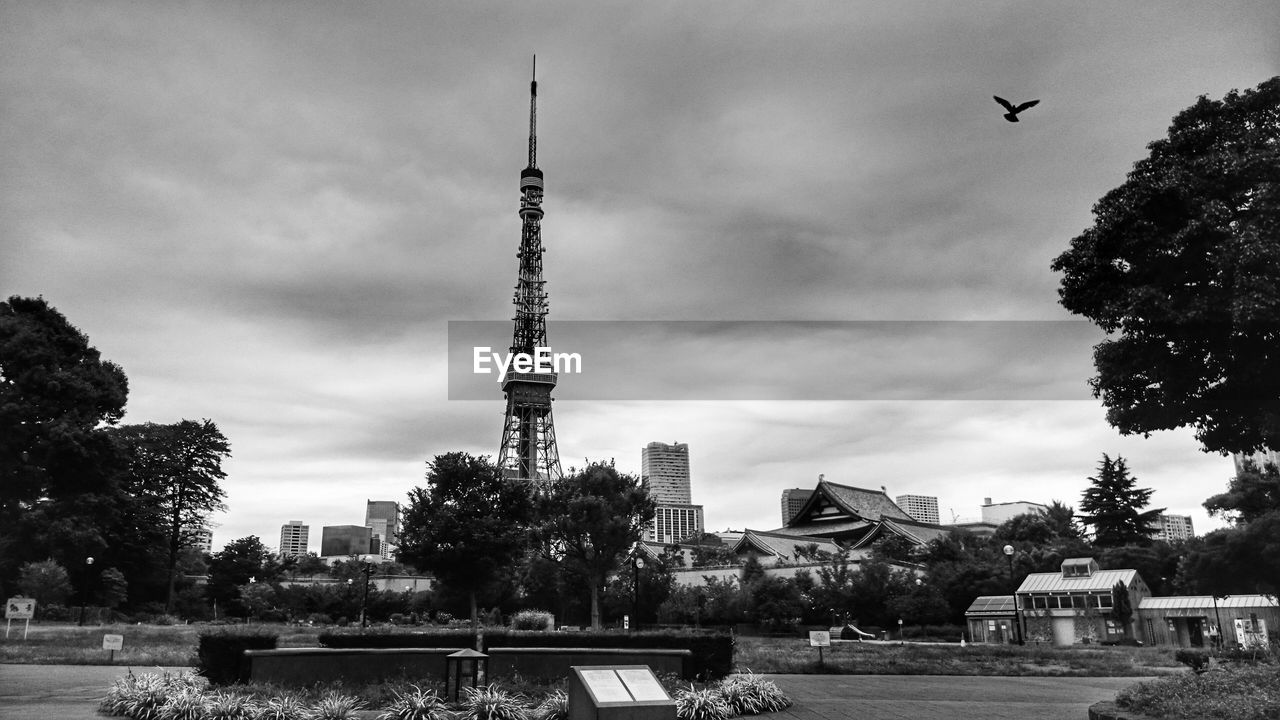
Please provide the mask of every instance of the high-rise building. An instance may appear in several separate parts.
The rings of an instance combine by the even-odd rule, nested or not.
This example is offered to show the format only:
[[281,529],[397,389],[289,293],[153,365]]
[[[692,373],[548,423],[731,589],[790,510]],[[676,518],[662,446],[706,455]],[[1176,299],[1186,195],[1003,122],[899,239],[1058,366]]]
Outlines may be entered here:
[[1263,450],[1248,454],[1234,453],[1232,455],[1237,475],[1243,472],[1245,461],[1251,461],[1260,469],[1264,469],[1267,464],[1274,464],[1280,466],[1280,451],[1274,450]]
[[703,507],[699,505],[680,505],[658,504],[655,509],[655,518],[645,530],[645,539],[654,542],[670,544],[677,543],[690,538],[701,538],[704,526]]
[[[497,465],[507,476],[531,479],[543,484],[559,481],[562,477],[554,429],[551,394],[557,383],[557,372],[513,372],[506,373],[502,388],[506,402],[505,418]],[[546,329],[548,297],[543,276],[543,248],[540,231],[544,177],[536,162],[536,72],[531,87],[528,163],[520,176],[521,202],[518,213],[522,221],[518,279],[513,300],[516,307],[511,353],[533,358],[538,348],[549,347]]]
[[[813,494],[815,489],[792,488],[783,490],[781,498],[781,511],[782,525],[789,523],[800,511]],[[819,480],[824,479],[821,474]]]
[[641,468],[641,479],[643,487],[649,492],[650,497],[660,504],[686,505],[691,503],[691,488],[688,447],[686,443],[667,444],[659,442],[652,442],[642,449]]
[[1157,515],[1156,521],[1152,523],[1152,527],[1156,529],[1156,533],[1151,538],[1167,542],[1186,540],[1194,537],[1192,518],[1188,516],[1164,514]]
[[279,547],[278,552],[280,557],[284,558],[300,556],[308,553],[309,541],[309,526],[297,519],[281,526]]
[[[368,500],[366,509],[365,526],[370,528],[375,535],[379,536],[386,545],[394,546],[398,545],[400,508],[399,503],[395,501],[378,501]],[[386,555],[385,551],[379,554]]]
[[641,478],[642,486],[656,503],[655,516],[645,531],[645,538],[653,542],[676,543],[693,536],[700,537],[704,530],[703,506],[692,504],[688,445],[684,443],[667,444],[659,442],[652,442],[642,449],[641,464]]
[[190,524],[183,527],[182,532],[188,539],[189,546],[205,554],[210,554],[212,551],[212,531],[205,525]]
[[933,524],[939,524],[938,499],[934,496],[926,496],[910,494],[898,496],[895,500],[896,504],[910,516],[917,521]]
[[323,526],[322,531],[321,557],[342,557],[355,555],[359,556],[371,554],[372,532],[369,527],[350,525],[342,526]]

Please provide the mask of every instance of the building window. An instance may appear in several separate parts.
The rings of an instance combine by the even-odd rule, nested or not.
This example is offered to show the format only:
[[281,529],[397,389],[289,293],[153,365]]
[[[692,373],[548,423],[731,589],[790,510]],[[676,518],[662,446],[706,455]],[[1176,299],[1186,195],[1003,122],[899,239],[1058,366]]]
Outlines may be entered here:
[[1034,607],[1037,609],[1047,609],[1047,602],[1048,598],[1044,596],[1035,596],[1034,599]]

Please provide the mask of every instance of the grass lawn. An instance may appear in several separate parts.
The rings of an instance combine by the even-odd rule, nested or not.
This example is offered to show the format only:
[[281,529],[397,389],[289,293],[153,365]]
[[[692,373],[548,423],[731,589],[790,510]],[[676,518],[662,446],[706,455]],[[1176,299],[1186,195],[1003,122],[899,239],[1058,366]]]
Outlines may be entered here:
[[[823,650],[825,664],[818,666],[818,651],[801,638],[779,637],[764,638],[739,636],[736,641],[734,667],[761,673],[906,674],[1045,676],[1149,676],[1180,672],[1184,667],[1175,660],[1173,648],[1077,646],[1068,648],[971,644],[964,648],[957,644],[837,643]],[[79,627],[71,623],[33,624],[24,643],[20,624],[11,629],[9,638],[0,642],[0,663],[51,664],[108,664],[108,651],[101,650],[103,634],[124,635],[124,649],[116,652],[112,664],[139,667],[181,667],[194,665],[198,633],[202,631],[231,629],[225,625],[182,625],[166,626],[124,625]],[[317,635],[327,628],[256,624],[249,627],[280,634],[279,647],[318,647]]]
[[735,649],[735,666],[761,673],[899,674],[930,675],[1081,676],[1122,677],[1149,676],[1181,672],[1187,669],[1175,660],[1173,648],[1080,646],[1066,647],[969,644],[963,648],[958,644],[843,642],[823,649],[823,665],[819,666],[817,648],[809,647],[806,639],[739,637]]
[[[117,665],[140,667],[186,667],[194,665],[198,634],[205,630],[230,628],[225,625],[177,625],[167,626],[145,625],[113,625],[81,627],[71,623],[48,623],[32,624],[24,642],[21,623],[14,623],[7,639],[0,640],[0,663],[30,664]],[[267,628],[280,635],[279,647],[317,647],[317,635],[325,628],[253,625],[252,628]],[[123,635],[123,649],[114,653],[114,661],[108,662],[111,652],[101,649],[105,634]]]

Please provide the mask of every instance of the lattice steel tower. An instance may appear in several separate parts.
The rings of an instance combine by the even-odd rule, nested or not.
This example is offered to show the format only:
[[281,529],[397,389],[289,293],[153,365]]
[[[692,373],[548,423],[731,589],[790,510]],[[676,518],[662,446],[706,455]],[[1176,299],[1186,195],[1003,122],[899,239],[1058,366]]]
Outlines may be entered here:
[[[513,370],[504,379],[503,390],[506,401],[505,419],[498,463],[506,474],[545,483],[557,481],[562,478],[552,416],[552,391],[557,381],[556,373],[518,373]],[[530,128],[528,144],[528,165],[521,173],[520,187],[522,195],[519,214],[523,222],[518,279],[513,299],[516,308],[513,339],[510,352],[533,356],[539,347],[547,347],[546,318],[549,307],[542,273],[544,249],[541,242],[540,225],[542,216],[543,174],[536,166],[536,60],[535,56],[530,105]]]

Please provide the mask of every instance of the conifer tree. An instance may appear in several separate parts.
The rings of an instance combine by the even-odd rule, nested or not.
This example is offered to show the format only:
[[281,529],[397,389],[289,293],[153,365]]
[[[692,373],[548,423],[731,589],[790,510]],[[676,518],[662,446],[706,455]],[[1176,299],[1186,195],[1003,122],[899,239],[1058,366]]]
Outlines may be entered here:
[[1152,525],[1164,508],[1145,510],[1153,490],[1136,487],[1136,479],[1129,472],[1124,458],[1117,456],[1114,460],[1104,453],[1096,476],[1088,478],[1093,485],[1082,494],[1079,519],[1091,529],[1094,545],[1101,547],[1111,547],[1134,543],[1146,545],[1157,530]]

